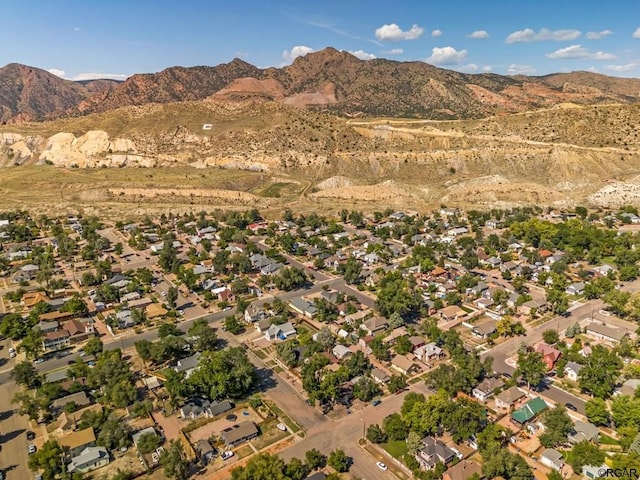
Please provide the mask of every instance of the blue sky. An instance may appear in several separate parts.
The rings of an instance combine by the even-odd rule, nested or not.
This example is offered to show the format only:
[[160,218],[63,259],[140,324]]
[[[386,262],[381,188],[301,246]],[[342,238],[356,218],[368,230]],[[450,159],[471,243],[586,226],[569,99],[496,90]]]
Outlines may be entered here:
[[137,0],[3,0],[0,18],[0,65],[16,62],[43,68],[69,79],[81,79],[101,77],[123,78],[134,73],[156,72],[171,66],[217,65],[239,57],[259,67],[287,65],[297,56],[329,46],[354,53],[362,59],[385,58],[402,61],[417,60],[469,73],[493,72],[503,74],[523,73],[536,75],[579,70],[589,70],[616,76],[640,77],[640,5],[637,0],[596,1],[590,0],[477,0],[436,2],[429,0],[393,1],[328,0],[315,2],[284,0],[201,1]]

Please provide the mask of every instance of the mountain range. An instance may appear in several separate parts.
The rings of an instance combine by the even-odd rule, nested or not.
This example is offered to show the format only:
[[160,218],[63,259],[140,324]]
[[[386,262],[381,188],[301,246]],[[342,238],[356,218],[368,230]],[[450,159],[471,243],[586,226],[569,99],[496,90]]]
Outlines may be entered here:
[[540,77],[526,76],[505,76],[491,73],[467,74],[440,68],[421,62],[400,62],[383,59],[363,61],[347,52],[327,48],[296,59],[287,67],[261,69],[239,59],[218,66],[172,67],[157,73],[133,75],[123,82],[111,80],[98,80],[78,82],[60,78],[44,70],[14,63],[0,68],[0,123],[19,123],[98,113],[126,106],[206,100],[221,102],[256,101],[271,101],[306,108],[320,108],[342,116],[353,117],[383,116],[442,120],[481,118],[499,114],[523,112],[565,103],[592,105],[616,103],[631,104],[640,102],[640,79],[617,78],[589,72],[558,73]]

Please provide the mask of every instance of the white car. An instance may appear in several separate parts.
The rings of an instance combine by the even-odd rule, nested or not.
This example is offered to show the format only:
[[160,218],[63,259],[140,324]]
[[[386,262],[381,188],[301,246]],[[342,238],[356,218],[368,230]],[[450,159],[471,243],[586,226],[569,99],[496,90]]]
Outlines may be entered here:
[[36,448],[35,445],[31,444],[28,447],[28,453],[31,454],[35,453],[36,452]]
[[283,423],[278,423],[276,426],[279,430],[284,431],[288,430],[287,429],[286,425]]
[[34,362],[34,364],[39,364],[44,362],[44,359],[42,358],[37,358]]
[[221,456],[222,460],[226,460],[234,456],[234,452],[232,451],[224,451]]
[[378,468],[384,471],[387,471],[388,469],[388,468],[385,464],[381,462],[377,462],[376,464]]

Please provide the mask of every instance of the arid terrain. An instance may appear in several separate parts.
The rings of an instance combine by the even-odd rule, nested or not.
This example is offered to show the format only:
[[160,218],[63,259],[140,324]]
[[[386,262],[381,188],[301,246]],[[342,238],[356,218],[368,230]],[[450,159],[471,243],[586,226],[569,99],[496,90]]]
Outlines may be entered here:
[[[46,122],[1,127],[0,164],[5,167],[0,181],[3,203],[60,207],[65,203],[91,205],[114,210],[218,207],[222,208],[256,206],[265,209],[289,207],[334,209],[355,207],[366,209],[387,205],[419,209],[441,204],[484,207],[520,204],[613,206],[640,201],[640,160],[638,140],[640,105],[579,106],[566,104],[548,109],[476,120],[437,121],[390,119],[345,119],[329,114],[268,102],[231,103],[209,101],[128,107],[93,115]],[[211,130],[203,130],[204,124],[212,124]]]
[[[30,67],[11,65],[0,70],[4,82],[0,97],[7,124],[0,126],[1,203],[57,210],[72,205],[118,212],[146,211],[257,206],[263,209],[371,209],[386,206],[421,209],[440,204],[485,207],[531,204],[568,207],[580,204],[607,207],[640,202],[640,162],[638,133],[640,129],[640,80],[615,78],[583,72],[536,77],[460,74],[418,62],[362,61],[347,53],[329,49],[297,59],[289,68],[261,70],[239,60],[215,67],[172,68],[156,74],[134,76],[124,82],[70,82]],[[24,120],[48,117],[52,120],[32,122]]]

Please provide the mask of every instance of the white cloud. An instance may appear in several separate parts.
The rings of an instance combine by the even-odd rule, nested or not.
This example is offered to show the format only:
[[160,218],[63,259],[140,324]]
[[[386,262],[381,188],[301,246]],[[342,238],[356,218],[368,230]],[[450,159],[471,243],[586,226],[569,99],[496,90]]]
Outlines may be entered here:
[[529,42],[550,40],[561,41],[565,41],[577,39],[581,34],[580,30],[570,29],[564,29],[552,31],[546,28],[542,28],[539,32],[535,32],[533,29],[527,28],[526,29],[514,32],[508,35],[504,42],[508,44],[522,42]]
[[632,37],[636,39],[640,39],[640,27],[638,27],[634,32],[632,35]]
[[83,81],[90,80],[103,79],[124,80],[131,76],[127,74],[107,73],[87,72],[83,72],[71,77],[68,77],[65,70],[57,69],[53,68],[48,70],[48,72],[59,77],[67,80],[76,81]]
[[586,33],[586,38],[590,40],[596,40],[604,38],[614,33],[610,30],[603,30],[597,32],[591,31]]
[[290,50],[286,50],[282,52],[282,57],[285,62],[290,63],[298,57],[304,56],[315,51],[310,47],[299,45],[300,46],[295,46]]
[[485,72],[490,72],[492,71],[492,67],[489,65],[485,65],[487,66],[483,66],[482,70]]
[[450,46],[433,48],[431,56],[426,59],[426,62],[436,65],[455,65],[460,63],[467,57],[467,50],[462,50],[458,51],[454,48]]
[[375,30],[375,35],[378,40],[384,41],[388,40],[389,41],[412,40],[416,39],[423,35],[424,29],[415,24],[408,30],[404,32],[396,23],[383,25]]
[[508,75],[509,74],[515,75],[518,74],[532,74],[536,71],[534,67],[529,65],[519,64],[510,64],[507,70]]
[[617,56],[613,54],[601,51],[592,52],[590,49],[585,48],[578,44],[562,48],[546,55],[547,58],[554,59],[581,59],[604,60],[611,60],[617,58]]
[[382,52],[389,55],[400,55],[404,53],[404,50],[401,48],[395,48]]
[[363,51],[365,50],[358,50],[356,51],[348,51],[348,52],[361,60],[371,60],[376,59],[376,55]]
[[620,65],[608,65],[604,68],[607,70],[615,72],[627,72],[636,69],[640,66],[640,64],[636,63],[628,63],[630,64]]
[[432,31],[431,34],[432,37],[439,37],[443,34],[442,30],[438,29],[436,29]]
[[79,73],[69,80],[78,81],[101,79],[124,80],[126,79],[131,75],[125,74],[107,73],[86,72],[82,73]]
[[53,69],[49,69],[48,72],[54,75],[64,79],[66,74],[66,71],[64,70],[52,68]]
[[489,38],[489,35],[487,31],[483,30],[477,30],[466,36],[469,38],[476,39],[484,39]]

